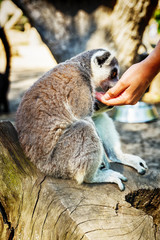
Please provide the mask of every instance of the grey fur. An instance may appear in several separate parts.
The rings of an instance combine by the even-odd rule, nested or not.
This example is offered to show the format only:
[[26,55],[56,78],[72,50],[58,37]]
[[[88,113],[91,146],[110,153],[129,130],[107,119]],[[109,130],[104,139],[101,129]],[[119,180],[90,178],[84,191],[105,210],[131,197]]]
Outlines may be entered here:
[[[85,52],[65,62],[58,65],[43,76],[26,92],[17,111],[16,124],[20,143],[26,154],[37,167],[44,173],[59,178],[70,179],[75,179],[78,183],[87,182],[113,182],[118,184],[122,191],[124,186],[121,180],[127,180],[124,176],[109,169],[108,156],[113,160],[124,163],[123,156],[119,146],[118,136],[112,122],[103,111],[106,111],[107,107],[103,105],[103,110],[100,103],[98,107],[97,115],[95,111],[95,93],[96,89],[102,89],[102,86],[106,86],[115,81],[115,79],[110,79],[113,68],[117,68],[117,61],[114,56],[104,49],[98,49]],[[131,163],[131,166],[135,167],[138,171],[145,170],[146,166],[144,161],[137,159],[144,165],[140,167]],[[118,150],[117,153],[114,144],[114,138],[118,141]],[[112,129],[113,127],[114,136],[112,138]],[[98,58],[104,60],[99,62],[97,60]],[[103,130],[100,129],[103,125]],[[108,132],[104,129],[109,129]]]

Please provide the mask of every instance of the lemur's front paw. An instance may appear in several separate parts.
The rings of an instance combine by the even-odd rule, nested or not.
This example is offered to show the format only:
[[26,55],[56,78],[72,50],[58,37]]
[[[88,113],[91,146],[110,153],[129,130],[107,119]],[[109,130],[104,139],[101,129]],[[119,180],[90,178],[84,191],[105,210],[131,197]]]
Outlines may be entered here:
[[128,158],[127,159],[127,164],[125,165],[128,165],[134,168],[138,171],[138,173],[142,175],[146,173],[146,171],[148,168],[144,160],[137,156],[133,155],[126,155],[130,157]]
[[144,160],[140,158],[138,159],[137,160],[137,170],[139,174],[143,175],[147,172],[146,171],[148,168]]
[[138,173],[142,175],[145,174],[148,168],[144,160],[138,156],[129,154],[124,154],[124,158],[122,162],[120,162],[124,164],[132,167],[138,171]]
[[127,178],[118,172],[114,171],[109,169],[109,170],[106,171],[107,175],[106,173],[107,180],[106,178],[106,182],[114,183],[118,184],[120,190],[123,191],[125,189],[125,185],[121,182],[123,181],[127,181]]

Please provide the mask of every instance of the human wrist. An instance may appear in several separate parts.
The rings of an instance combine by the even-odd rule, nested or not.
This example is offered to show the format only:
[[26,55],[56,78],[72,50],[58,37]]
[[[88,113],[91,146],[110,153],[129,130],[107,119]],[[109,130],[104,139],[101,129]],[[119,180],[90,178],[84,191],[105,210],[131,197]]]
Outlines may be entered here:
[[159,73],[160,69],[160,40],[155,48],[143,62],[144,62],[144,65],[146,69],[146,71],[148,75],[148,76],[153,78]]
[[149,84],[158,73],[160,69],[160,65],[158,63],[154,58],[154,56],[149,56],[151,57],[147,57],[145,60],[144,59],[142,63],[141,61],[142,72],[143,70],[144,77],[146,81]]

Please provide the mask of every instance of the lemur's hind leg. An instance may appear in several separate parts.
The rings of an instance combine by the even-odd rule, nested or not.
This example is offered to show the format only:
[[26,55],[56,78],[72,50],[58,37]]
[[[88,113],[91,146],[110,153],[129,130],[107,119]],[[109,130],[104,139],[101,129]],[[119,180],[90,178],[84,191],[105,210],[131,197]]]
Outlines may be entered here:
[[121,180],[127,180],[124,176],[116,172],[107,169],[106,167],[101,169],[102,162],[104,162],[104,150],[98,135],[97,134],[94,124],[91,119],[89,120],[80,120],[74,123],[68,128],[60,138],[56,146],[52,152],[50,158],[50,163],[53,166],[50,166],[51,172],[55,172],[54,176],[57,177],[67,178],[74,179],[79,183],[85,182],[88,183],[96,183],[104,182],[117,183],[121,190],[123,190],[124,186]]
[[100,167],[99,167],[94,175],[91,179],[86,178],[85,180],[86,182],[99,183],[106,182],[111,183],[115,183],[119,186],[120,190],[124,190],[125,188],[125,186],[122,181],[127,181],[127,178],[118,172],[114,171],[110,169],[109,168],[109,163],[106,155],[103,148],[103,162],[102,162]]
[[120,173],[112,170],[111,169],[107,169],[103,168],[105,169],[98,169],[94,177],[91,181],[93,183],[116,183],[119,187],[122,192],[125,188],[125,186],[122,181],[127,181],[127,178]]
[[103,113],[93,118],[98,134],[102,140],[105,151],[107,155],[110,160],[116,162],[133,167],[134,168],[139,172],[137,173],[143,174],[146,172],[147,168],[147,166],[144,160],[137,156],[129,154],[124,154],[121,149],[121,145],[120,143],[119,136],[115,128],[113,121],[106,113]]
[[102,146],[99,138],[97,134],[95,129],[94,124],[90,118],[88,118],[83,120],[79,120],[70,125],[64,132],[59,139],[55,147],[50,155],[50,163],[55,167],[55,171],[50,165],[51,172],[54,172],[54,177],[59,177],[71,179],[75,179],[79,184],[83,182],[87,178],[92,179],[97,170],[100,166],[102,161]]

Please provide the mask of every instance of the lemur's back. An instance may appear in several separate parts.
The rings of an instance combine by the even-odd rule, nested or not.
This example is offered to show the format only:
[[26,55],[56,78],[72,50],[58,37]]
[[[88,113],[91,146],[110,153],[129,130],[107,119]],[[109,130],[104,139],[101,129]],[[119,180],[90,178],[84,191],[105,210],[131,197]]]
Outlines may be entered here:
[[37,160],[45,160],[56,144],[59,138],[66,128],[70,126],[76,120],[92,115],[92,94],[89,88],[91,88],[88,80],[84,81],[84,77],[81,76],[82,72],[80,72],[78,64],[74,64],[67,62],[67,63],[59,65],[47,73],[40,79],[26,92],[18,109],[16,125],[20,142],[27,156],[32,159],[35,164]]

